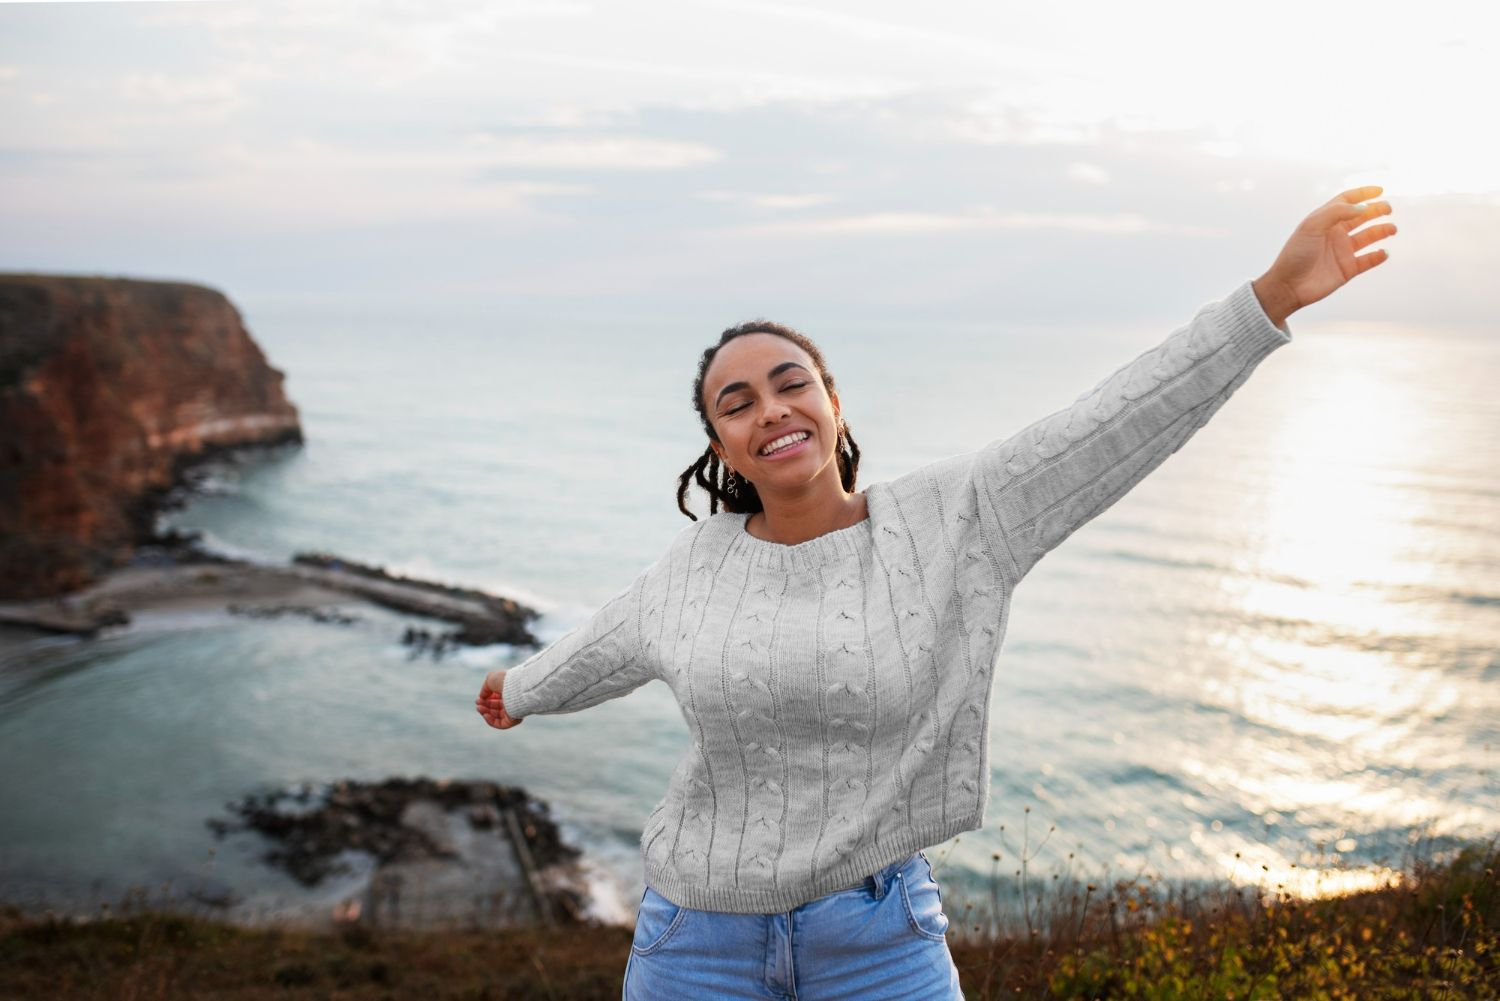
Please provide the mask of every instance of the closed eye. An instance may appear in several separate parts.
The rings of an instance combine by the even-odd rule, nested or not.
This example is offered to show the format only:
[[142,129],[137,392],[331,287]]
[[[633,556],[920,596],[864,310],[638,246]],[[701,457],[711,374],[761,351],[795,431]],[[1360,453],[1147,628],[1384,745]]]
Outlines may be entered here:
[[[785,392],[806,387],[811,384],[807,381],[795,381],[782,387],[781,391]],[[748,403],[743,403],[724,411],[726,416],[731,415],[743,409],[749,405]]]

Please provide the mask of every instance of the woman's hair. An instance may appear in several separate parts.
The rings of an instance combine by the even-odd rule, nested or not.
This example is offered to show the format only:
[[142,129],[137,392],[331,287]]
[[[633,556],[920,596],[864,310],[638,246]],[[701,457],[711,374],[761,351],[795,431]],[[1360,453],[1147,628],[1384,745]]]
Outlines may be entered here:
[[[762,511],[763,505],[755,487],[740,474],[731,488],[726,473],[710,443],[701,456],[680,475],[677,496],[679,509],[693,521],[698,519],[685,505],[686,492],[694,481],[710,495],[710,513],[717,513],[720,505],[729,513],[752,513]],[[693,388],[693,404],[708,437],[713,441],[719,441],[702,401],[706,373],[719,349],[735,338],[754,333],[767,333],[782,337],[801,347],[813,359],[827,393],[831,396],[835,390],[834,379],[816,345],[802,333],[788,326],[758,318],[724,330],[716,344],[703,351]],[[860,451],[845,423],[844,432],[836,446],[836,457],[844,490],[852,492],[857,479]]]

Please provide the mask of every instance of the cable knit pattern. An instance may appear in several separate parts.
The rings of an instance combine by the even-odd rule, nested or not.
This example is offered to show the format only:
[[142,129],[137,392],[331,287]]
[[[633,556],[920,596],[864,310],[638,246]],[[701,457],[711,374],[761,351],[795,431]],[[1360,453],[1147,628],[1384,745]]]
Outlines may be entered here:
[[584,624],[506,673],[503,696],[513,717],[571,712],[626,694],[655,677],[672,687],[692,740],[642,831],[641,850],[646,882],[679,906],[742,913],[777,913],[858,883],[885,865],[983,824],[990,786],[988,726],[993,674],[1015,588],[1041,557],[1117,500],[1201,428],[1267,354],[1290,340],[1290,331],[1270,324],[1248,281],[1066,407],[1004,439],[867,488],[868,519],[791,547],[746,533],[743,514],[718,514],[684,528],[663,556]]

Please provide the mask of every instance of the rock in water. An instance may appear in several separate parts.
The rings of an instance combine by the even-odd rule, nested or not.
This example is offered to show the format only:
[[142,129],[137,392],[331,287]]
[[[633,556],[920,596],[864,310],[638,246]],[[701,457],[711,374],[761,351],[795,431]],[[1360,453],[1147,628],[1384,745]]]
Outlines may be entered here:
[[198,285],[125,279],[0,274],[0,600],[47,597],[75,590],[128,560],[136,544],[150,536],[156,508],[188,466],[224,448],[302,441],[298,412],[283,393],[283,373],[272,367],[244,327],[240,314],[222,293]]
[[286,871],[305,887],[315,887],[331,876],[347,872],[349,851],[368,855],[375,865],[361,895],[348,901],[342,913],[367,924],[403,928],[487,927],[588,922],[589,881],[578,863],[581,851],[564,842],[547,805],[522,789],[481,780],[441,780],[392,777],[376,784],[344,779],[321,787],[285,788],[249,795],[230,806],[237,820],[208,819],[208,826],[221,836],[252,829],[273,843],[264,860]]

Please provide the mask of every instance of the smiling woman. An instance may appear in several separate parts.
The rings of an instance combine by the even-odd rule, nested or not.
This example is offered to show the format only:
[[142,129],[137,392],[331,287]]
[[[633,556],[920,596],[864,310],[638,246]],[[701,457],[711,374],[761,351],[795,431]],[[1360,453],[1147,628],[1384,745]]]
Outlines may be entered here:
[[[856,523],[867,516],[865,496],[854,493],[860,453],[843,419],[833,377],[818,347],[800,332],[781,324],[759,319],[724,330],[717,345],[703,352],[694,386],[693,402],[709,440],[703,456],[679,478],[678,507],[692,519],[683,499],[692,477],[710,493],[711,513],[722,503],[726,511],[749,514],[745,529],[765,541],[795,544]],[[725,469],[722,487],[716,482],[719,464]]]
[[[1266,274],[1201,307],[1188,323],[1060,410],[974,452],[945,458],[855,493],[859,454],[843,421],[833,378],[815,345],[793,329],[761,320],[729,328],[700,360],[693,401],[709,440],[703,454],[679,479],[678,506],[692,520],[662,557],[585,624],[513,669],[491,672],[475,704],[490,726],[508,730],[529,716],[573,712],[628,693],[656,678],[671,687],[692,741],[643,830],[640,849],[647,884],[625,983],[626,999],[793,996],[808,1001],[887,997],[962,998],[938,888],[921,850],[983,826],[990,787],[989,718],[994,668],[1016,587],[1042,557],[1119,499],[1200,430],[1266,357],[1292,340],[1286,317],[1385,259],[1385,251],[1355,252],[1395,231],[1390,224],[1353,229],[1390,210],[1375,187],[1345,191],[1305,218]],[[712,515],[699,522],[683,504],[690,479],[709,491]]]

